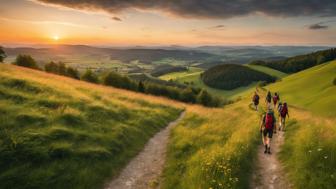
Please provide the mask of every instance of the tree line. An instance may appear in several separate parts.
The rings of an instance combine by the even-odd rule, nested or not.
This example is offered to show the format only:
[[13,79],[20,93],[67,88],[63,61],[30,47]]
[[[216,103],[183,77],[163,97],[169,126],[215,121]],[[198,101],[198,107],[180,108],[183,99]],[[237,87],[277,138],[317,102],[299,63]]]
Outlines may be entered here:
[[98,75],[94,72],[92,70],[88,69],[81,75],[77,69],[67,65],[61,62],[55,63],[53,61],[44,65],[44,69],[41,69],[33,58],[29,55],[18,55],[15,60],[14,65],[45,71],[51,73],[89,82],[118,88],[125,89],[137,92],[159,96],[163,96],[171,99],[180,101],[188,103],[199,104],[210,107],[218,107],[224,104],[223,100],[210,94],[206,90],[187,87],[182,89],[175,86],[169,86],[143,81],[137,81],[132,79],[127,76],[111,71],[102,75]]
[[319,51],[313,53],[291,57],[284,60],[276,61],[262,61],[260,60],[251,62],[250,64],[256,65],[260,65],[268,67],[287,73],[295,73],[326,62],[331,61],[336,59],[336,48],[331,49]]

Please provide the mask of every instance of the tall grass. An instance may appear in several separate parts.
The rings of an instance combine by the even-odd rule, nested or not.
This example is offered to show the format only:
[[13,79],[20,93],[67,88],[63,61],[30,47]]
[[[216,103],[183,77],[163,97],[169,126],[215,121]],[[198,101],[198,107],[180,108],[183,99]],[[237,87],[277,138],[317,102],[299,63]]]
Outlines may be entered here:
[[259,118],[258,114],[248,108],[249,100],[246,98],[239,102],[232,105],[228,105],[223,109],[204,109],[200,107],[189,108],[185,119],[173,130],[168,151],[168,159],[167,166],[164,172],[164,181],[163,188],[172,189],[196,189],[213,188],[211,189],[232,188],[248,188],[252,169],[252,163],[255,158],[257,146],[259,142],[258,122]]
[[335,141],[336,135],[336,120],[323,117],[301,110],[295,108],[291,108],[291,116],[294,118],[289,121],[286,134],[286,139],[281,151],[280,156],[281,161],[284,163],[286,171],[289,173],[289,177],[296,188],[304,188],[309,189],[322,188],[329,189],[336,188],[336,145]]
[[[142,149],[147,140],[171,121],[177,118],[181,110],[180,105],[168,100],[146,96],[115,89],[108,88],[27,69],[6,65],[0,65],[0,188],[91,188],[101,188],[107,180],[116,175],[125,164]],[[170,107],[163,105],[170,103]]]

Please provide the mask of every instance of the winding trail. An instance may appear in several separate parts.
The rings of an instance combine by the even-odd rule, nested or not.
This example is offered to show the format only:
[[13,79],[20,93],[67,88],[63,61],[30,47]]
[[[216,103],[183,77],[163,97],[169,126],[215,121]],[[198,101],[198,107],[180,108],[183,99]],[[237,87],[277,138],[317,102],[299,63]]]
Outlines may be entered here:
[[277,133],[273,135],[271,146],[271,150],[272,154],[264,154],[264,146],[261,144],[258,150],[257,162],[255,167],[255,171],[253,174],[251,188],[256,189],[287,189],[292,188],[291,184],[288,181],[285,173],[282,166],[277,158],[277,155],[280,150],[281,146],[284,142],[284,132],[278,130]]
[[182,112],[178,119],[172,122],[165,128],[159,132],[153,137],[149,141],[146,145],[144,149],[134,158],[130,162],[122,171],[118,177],[111,181],[106,185],[105,189],[139,189],[158,188],[159,184],[159,179],[161,174],[164,167],[167,147],[167,145],[171,129],[184,117],[185,113],[186,112]]

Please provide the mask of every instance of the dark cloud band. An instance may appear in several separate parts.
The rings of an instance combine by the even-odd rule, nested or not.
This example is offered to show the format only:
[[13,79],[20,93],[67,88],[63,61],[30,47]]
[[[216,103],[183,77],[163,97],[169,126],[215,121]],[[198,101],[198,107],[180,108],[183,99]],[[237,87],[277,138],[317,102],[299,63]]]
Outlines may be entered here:
[[86,9],[93,10],[97,9],[106,11],[112,13],[117,13],[127,9],[158,10],[179,16],[184,17],[213,18],[227,18],[257,13],[260,13],[273,16],[336,16],[336,0],[36,0],[41,2],[60,5],[77,9]]

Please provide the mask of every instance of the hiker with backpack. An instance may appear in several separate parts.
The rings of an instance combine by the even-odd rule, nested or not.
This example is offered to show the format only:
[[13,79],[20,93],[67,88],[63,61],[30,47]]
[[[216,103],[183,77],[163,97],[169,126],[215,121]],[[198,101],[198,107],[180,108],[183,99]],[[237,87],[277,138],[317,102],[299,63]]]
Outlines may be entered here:
[[255,93],[252,100],[255,107],[255,110],[258,111],[259,98],[260,98],[258,94],[257,93],[256,91]]
[[276,108],[277,103],[280,99],[280,98],[277,92],[276,91],[273,97],[273,101],[274,109]]
[[264,153],[267,154],[265,153],[271,154],[270,148],[271,146],[271,140],[275,126],[276,121],[273,110],[272,109],[268,109],[268,111],[263,115],[262,120],[260,126],[260,131],[262,134],[262,141],[265,146],[265,150]]
[[272,98],[272,96],[270,91],[268,91],[266,98],[267,109],[268,107],[269,109],[271,104]]
[[286,102],[285,101],[281,107],[280,112],[280,121],[279,132],[280,130],[285,131],[285,125],[286,117],[287,115],[289,119],[288,107]]

